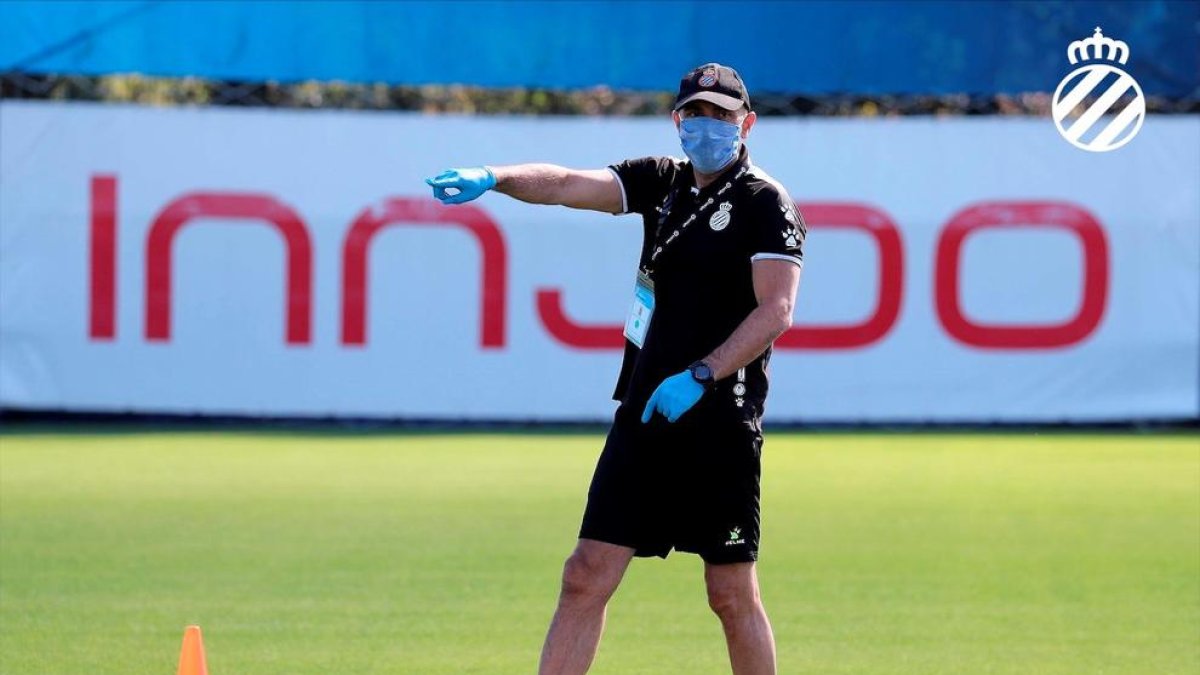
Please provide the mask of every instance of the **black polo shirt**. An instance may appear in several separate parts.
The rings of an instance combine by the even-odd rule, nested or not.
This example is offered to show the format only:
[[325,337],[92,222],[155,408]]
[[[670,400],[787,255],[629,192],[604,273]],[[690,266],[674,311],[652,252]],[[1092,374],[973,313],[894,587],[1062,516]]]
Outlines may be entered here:
[[[731,335],[757,304],[752,282],[752,261],[767,258],[781,259],[803,266],[802,246],[807,231],[803,220],[784,188],[752,163],[744,146],[738,159],[707,187],[697,190],[690,162],[668,157],[635,158],[609,167],[619,179],[623,193],[623,212],[643,215],[644,238],[639,261],[640,270],[648,270],[654,281],[655,309],[642,350],[627,340],[622,368],[613,398],[640,409],[663,379],[686,369],[688,365],[708,355]],[[705,397],[729,403],[730,408],[761,416],[767,391],[767,366],[770,348],[733,376],[718,382],[713,394]]]

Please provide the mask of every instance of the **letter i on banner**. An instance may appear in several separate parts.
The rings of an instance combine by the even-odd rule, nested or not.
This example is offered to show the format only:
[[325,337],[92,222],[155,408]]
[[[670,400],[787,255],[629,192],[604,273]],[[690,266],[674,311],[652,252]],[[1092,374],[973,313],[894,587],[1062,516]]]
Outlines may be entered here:
[[91,179],[90,275],[89,300],[89,337],[94,341],[115,339],[116,291],[116,177],[109,175],[94,175]]

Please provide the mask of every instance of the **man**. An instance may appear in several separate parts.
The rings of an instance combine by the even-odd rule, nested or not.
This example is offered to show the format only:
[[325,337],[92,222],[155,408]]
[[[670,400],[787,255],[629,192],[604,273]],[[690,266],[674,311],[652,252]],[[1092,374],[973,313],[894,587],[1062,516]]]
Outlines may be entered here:
[[790,326],[801,269],[805,224],[784,189],[751,163],[744,142],[756,121],[744,84],[734,69],[712,62],[689,72],[681,81],[672,116],[688,161],[656,157],[625,161],[605,169],[580,171],[540,164],[448,170],[427,181],[439,201],[458,205],[492,189],[526,202],[643,216],[644,235],[633,305],[626,323],[624,359],[614,397],[620,404],[594,474],[577,546],[565,563],[559,601],[541,654],[540,674],[586,673],[598,648],[608,603],[633,556],[667,556],[672,548],[702,556],[709,601],[724,629],[734,674],[776,673],[774,640],[760,597],[755,569],[759,542],[759,489],[762,413],[767,390],[767,365],[773,341]]

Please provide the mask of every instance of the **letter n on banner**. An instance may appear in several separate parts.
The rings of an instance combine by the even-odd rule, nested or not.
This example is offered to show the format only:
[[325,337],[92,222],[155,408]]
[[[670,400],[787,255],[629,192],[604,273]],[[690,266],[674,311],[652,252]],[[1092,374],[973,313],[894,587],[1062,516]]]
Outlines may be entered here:
[[480,339],[481,346],[486,349],[501,349],[505,346],[507,282],[507,251],[503,236],[499,228],[485,212],[475,206],[460,205],[448,210],[432,199],[395,198],[385,200],[378,211],[369,207],[358,215],[346,236],[343,247],[342,308],[341,343],[348,345],[362,345],[366,343],[368,292],[368,262],[370,245],[375,235],[385,227],[394,226],[454,227],[464,229],[475,238],[480,248],[482,257]]
[[146,339],[154,341],[170,340],[172,293],[172,245],[176,234],[190,221],[203,218],[246,219],[262,221],[278,230],[283,237],[287,247],[286,342],[293,345],[308,344],[311,338],[312,276],[312,246],[305,223],[296,212],[270,195],[223,193],[190,193],[175,199],[165,207],[154,220],[147,239],[146,258]]

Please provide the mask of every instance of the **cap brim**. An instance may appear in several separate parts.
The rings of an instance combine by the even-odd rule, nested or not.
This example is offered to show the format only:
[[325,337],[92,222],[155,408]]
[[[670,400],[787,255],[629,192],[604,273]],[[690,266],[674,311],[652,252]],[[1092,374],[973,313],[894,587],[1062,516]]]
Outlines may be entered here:
[[737,110],[744,106],[744,101],[735,97],[711,91],[702,91],[691,95],[676,103],[673,110],[677,111],[685,105],[693,101],[706,101],[730,111]]

